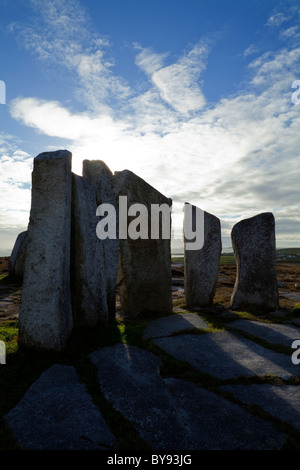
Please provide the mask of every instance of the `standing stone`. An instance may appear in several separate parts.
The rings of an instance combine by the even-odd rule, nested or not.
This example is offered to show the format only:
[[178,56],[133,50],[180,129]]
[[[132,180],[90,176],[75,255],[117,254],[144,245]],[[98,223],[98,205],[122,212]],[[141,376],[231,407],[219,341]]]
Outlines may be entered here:
[[10,276],[22,279],[24,274],[26,251],[28,236],[27,238],[28,233],[27,230],[22,232],[18,235],[13,248],[12,252],[10,256],[9,263],[8,267]]
[[[204,242],[202,248],[193,250],[186,248],[186,240],[184,251],[184,262],[185,276],[184,285],[186,304],[189,308],[195,308],[209,306],[213,301],[217,283],[220,257],[222,249],[220,220],[216,216],[204,211]],[[193,206],[192,219],[192,224],[195,225],[196,211],[196,206]]]
[[[87,178],[95,190],[97,207],[102,204],[111,204],[116,210],[116,198],[114,184],[114,177],[111,171],[103,161],[97,160],[83,160],[83,176]],[[115,318],[116,298],[116,289],[119,255],[119,242],[117,236],[115,239],[109,238],[102,240],[101,239],[103,252],[107,302],[108,314],[108,319],[112,320]],[[98,218],[96,222],[100,222]]]
[[[135,316],[143,312],[153,312],[160,313],[172,311],[172,292],[170,235],[167,239],[162,231],[163,226],[170,229],[171,221],[171,209],[172,201],[163,195],[135,174],[128,170],[115,173],[116,193],[119,199],[119,227],[120,259],[118,275],[118,290],[120,297],[121,307],[126,316]],[[127,211],[134,204],[142,204],[147,213],[146,224],[142,224],[144,229],[147,224],[147,238],[143,233],[143,238],[133,239],[127,232],[132,232],[130,227],[138,217],[132,215],[126,216],[126,210],[120,202],[122,196],[127,196]],[[164,219],[161,213],[159,226],[161,230],[155,239],[151,232],[151,227],[155,227],[155,219],[151,215],[151,207],[154,203],[156,208],[164,206],[170,212]],[[128,238],[121,238],[124,234],[124,228]]]
[[102,242],[96,235],[96,228],[98,221],[96,214],[96,206],[95,191],[90,182],[85,178],[72,173],[72,219],[71,242],[71,285],[73,313],[75,326],[84,325],[93,326],[100,322],[108,320],[108,311],[106,295],[106,288],[104,258]]
[[70,291],[70,239],[71,217],[71,164],[72,154],[64,149],[59,151],[42,153],[34,159],[34,167],[32,175],[32,197],[30,217],[28,228],[28,241],[22,294],[19,315],[19,341],[22,346],[58,351],[62,350],[73,326]]
[[278,309],[278,288],[276,272],[275,220],[272,213],[263,213],[241,221],[233,227],[231,235],[232,241],[237,267],[237,274],[234,288],[231,299],[231,307],[234,309],[247,308],[263,308],[269,310]]

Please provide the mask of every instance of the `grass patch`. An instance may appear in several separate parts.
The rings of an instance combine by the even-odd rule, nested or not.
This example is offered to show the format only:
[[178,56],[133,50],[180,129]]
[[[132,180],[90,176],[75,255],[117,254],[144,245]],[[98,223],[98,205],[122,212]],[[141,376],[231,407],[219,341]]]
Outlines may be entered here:
[[8,273],[4,274],[0,274],[0,286],[5,286],[10,284],[11,280],[11,279]]
[[300,302],[296,303],[291,311],[291,314],[296,315],[300,315],[300,303],[298,303]]
[[236,258],[232,255],[227,255],[225,254],[220,256],[220,264],[227,264],[234,265],[236,264],[235,259]]

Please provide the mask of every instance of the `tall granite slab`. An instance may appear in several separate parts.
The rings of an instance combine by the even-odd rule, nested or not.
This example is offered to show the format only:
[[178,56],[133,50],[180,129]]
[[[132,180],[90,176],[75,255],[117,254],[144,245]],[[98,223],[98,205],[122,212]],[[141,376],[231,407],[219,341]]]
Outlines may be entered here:
[[108,308],[106,294],[106,283],[105,272],[104,253],[102,242],[96,235],[96,228],[98,220],[96,213],[97,206],[95,196],[95,191],[89,180],[76,174],[72,174],[72,191],[71,258],[71,283],[72,305],[74,324],[77,327],[83,325],[94,326],[103,321],[108,321]]
[[[100,160],[83,160],[83,177],[87,178],[95,189],[96,201],[97,206],[104,204],[109,204],[116,209],[117,205],[114,184],[114,177],[112,172],[104,162]],[[115,319],[116,297],[116,289],[119,255],[119,242],[117,237],[115,238],[106,238],[102,240],[102,245],[104,261],[104,265],[106,285],[106,292],[108,312],[108,319]],[[98,218],[96,222],[100,222]]]
[[[141,313],[146,312],[168,313],[172,311],[172,288],[170,239],[162,229],[171,226],[171,211],[172,201],[135,174],[128,170],[114,173],[117,199],[118,200],[120,257],[117,284],[120,297],[121,307],[126,316],[136,316]],[[130,228],[142,214],[137,212],[136,218],[131,211],[133,204],[144,205],[143,220],[146,212],[147,222],[142,224],[147,233],[143,229],[143,236],[136,239],[132,237]],[[157,219],[151,211],[153,206],[167,209],[164,214],[169,210],[169,216],[160,214],[159,228],[156,223]],[[126,210],[131,213],[127,218]],[[154,236],[151,227],[154,232],[158,229]],[[127,208],[123,205],[125,200]]]
[[[189,308],[195,308],[208,306],[212,303],[215,293],[218,276],[219,265],[222,248],[220,219],[204,210],[203,224],[204,222],[204,240],[202,248],[193,250],[187,248],[187,243],[185,240],[184,253],[184,264],[185,276],[184,285],[186,304]],[[193,206],[192,219],[193,225],[195,225],[196,212],[197,208]]]
[[34,160],[34,166],[32,174],[32,196],[28,235],[27,253],[25,263],[23,287],[19,313],[19,344],[24,346],[58,351],[62,350],[73,326],[70,289],[70,240],[71,218],[71,164],[72,154],[66,150],[58,150],[60,151],[40,153]]
[[252,217],[241,221],[234,225],[231,233],[232,243],[236,260],[237,270],[236,280],[233,292],[231,298],[231,307],[234,309],[253,308],[262,308],[266,310],[272,310],[277,309],[279,305],[278,286],[276,271],[276,253],[275,230],[275,219],[273,213],[262,213]]
[[28,235],[27,230],[20,233],[17,237],[13,248],[10,256],[9,263],[8,267],[10,276],[22,279],[24,274],[25,264],[26,250],[28,238],[27,235]]

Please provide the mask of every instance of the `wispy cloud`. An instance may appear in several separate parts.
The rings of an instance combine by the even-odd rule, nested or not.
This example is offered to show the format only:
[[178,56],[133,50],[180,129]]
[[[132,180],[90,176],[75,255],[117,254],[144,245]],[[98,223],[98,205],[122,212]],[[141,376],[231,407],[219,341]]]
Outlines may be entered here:
[[247,58],[249,56],[253,54],[255,54],[259,52],[259,48],[255,45],[252,44],[244,51],[243,56]]
[[120,100],[128,97],[130,89],[124,80],[113,73],[113,61],[110,51],[110,43],[108,38],[99,36],[95,31],[90,19],[83,8],[77,0],[53,0],[45,2],[41,0],[29,0],[35,12],[31,24],[14,23],[11,27],[19,39],[20,44],[35,55],[46,67],[59,66],[58,73],[66,69],[69,73],[73,74],[77,97],[92,110],[109,112],[110,99],[112,95]]
[[[145,74],[144,92],[139,94],[133,92],[125,81],[113,73],[113,61],[108,55],[109,45],[107,38],[99,37],[88,28],[89,20],[75,0],[69,3],[61,1],[44,2],[40,1],[33,2],[45,21],[36,31],[30,26],[19,30],[19,34],[26,30],[27,47],[36,52],[41,60],[60,61],[74,73],[78,83],[77,94],[85,105],[85,112],[74,112],[58,101],[46,101],[35,97],[17,98],[11,104],[11,114],[17,120],[43,134],[69,139],[73,160],[74,171],[81,173],[81,163],[84,158],[101,158],[114,170],[130,168],[173,199],[176,210],[180,211],[183,203],[187,201],[224,218],[224,234],[229,236],[230,224],[241,218],[266,210],[276,211],[279,215],[281,244],[287,241],[283,221],[292,220],[293,228],[300,224],[298,179],[299,171],[299,139],[300,119],[299,110],[291,102],[291,83],[297,77],[300,61],[300,48],[290,46],[278,51],[265,52],[250,63],[248,69],[250,75],[243,91],[213,105],[206,102],[202,86],[208,61],[211,45],[205,38],[194,44],[172,63],[168,51],[163,53],[134,44],[137,54],[134,62]],[[270,24],[283,24],[288,18],[275,12],[269,20]],[[244,53],[245,57],[257,51],[252,44]],[[58,6],[65,8],[58,13]],[[44,23],[47,27],[43,34]]]

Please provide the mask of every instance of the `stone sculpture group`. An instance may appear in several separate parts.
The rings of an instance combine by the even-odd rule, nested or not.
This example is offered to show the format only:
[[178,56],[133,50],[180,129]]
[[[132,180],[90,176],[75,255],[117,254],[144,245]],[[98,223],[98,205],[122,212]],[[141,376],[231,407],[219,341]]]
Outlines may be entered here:
[[[105,163],[99,160],[83,160],[82,176],[72,173],[72,155],[68,150],[40,153],[34,160],[31,208],[28,229],[17,237],[10,259],[10,272],[24,279],[19,314],[19,342],[21,346],[58,351],[62,351],[73,329],[82,325],[94,326],[102,322],[109,322],[115,318],[116,293],[120,296],[121,309],[126,316],[136,316],[144,312],[168,313],[172,311],[172,291],[171,246],[170,240],[162,237],[154,239],[122,239],[118,237],[102,239],[96,236],[96,228],[99,218],[96,214],[99,204],[112,204],[118,212],[118,196],[127,196],[129,203],[141,203],[150,208],[150,204],[166,204],[171,207],[173,202],[129,170],[112,173]],[[263,213],[237,223],[232,230],[232,241],[237,267],[236,281],[230,302],[233,309],[256,307],[273,310],[278,308],[278,293],[275,262],[275,221],[272,213]],[[204,211],[204,243],[202,249],[184,251],[184,285],[186,304],[189,309],[208,306],[213,302],[218,276],[219,262],[222,248],[220,219]]]

